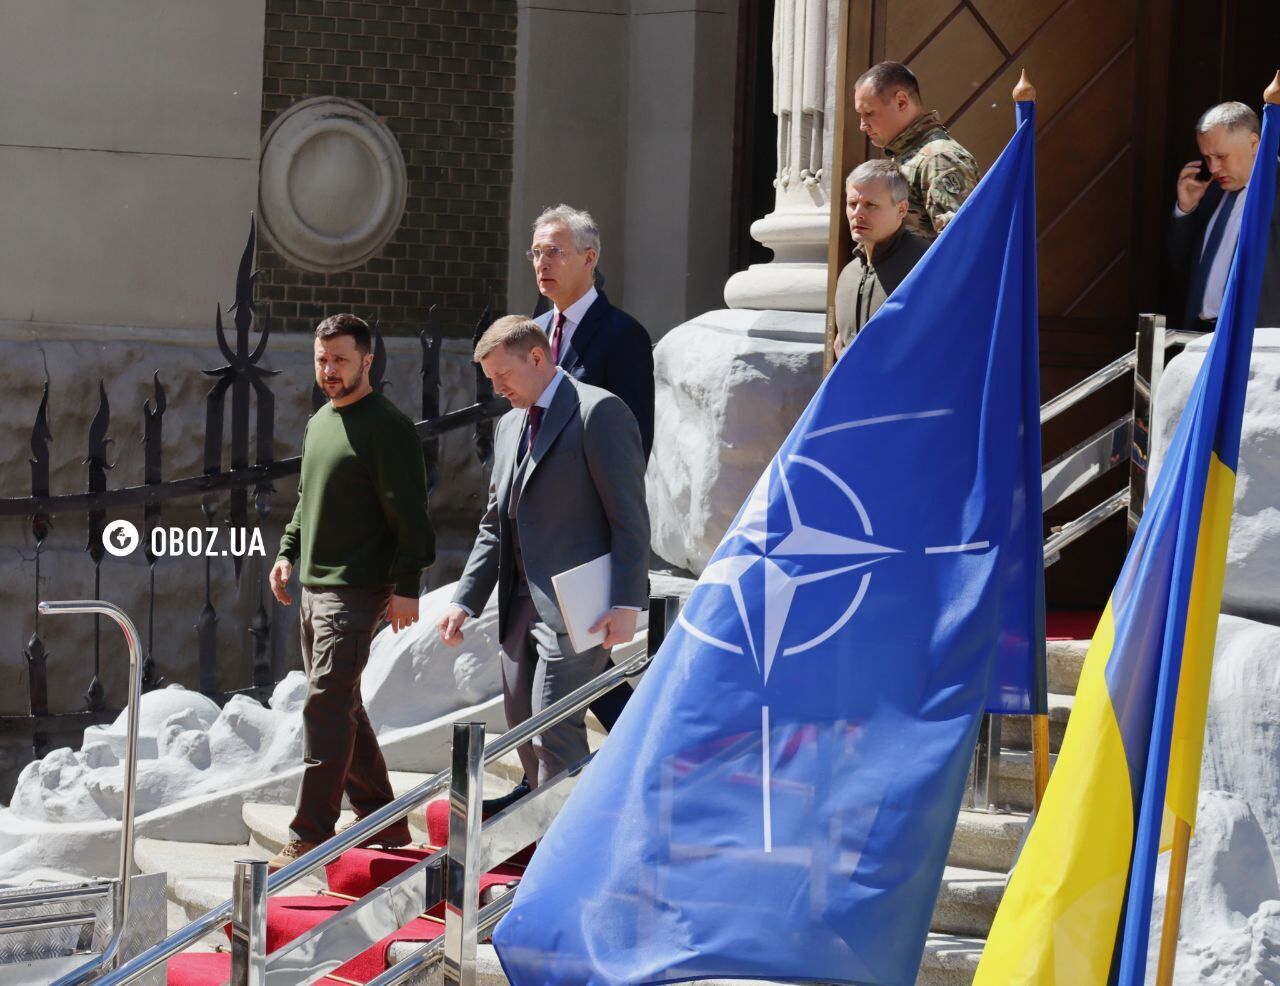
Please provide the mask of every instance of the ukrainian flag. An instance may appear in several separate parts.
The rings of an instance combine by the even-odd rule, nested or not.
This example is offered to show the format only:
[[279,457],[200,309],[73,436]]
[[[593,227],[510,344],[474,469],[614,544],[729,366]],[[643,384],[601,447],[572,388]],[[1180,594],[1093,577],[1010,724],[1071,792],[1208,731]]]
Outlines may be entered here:
[[998,912],[975,981],[976,986],[1087,986],[1112,982],[1136,986],[1144,981],[1155,864],[1165,820],[1194,824],[1212,654],[1221,598],[1248,369],[1275,192],[1280,106],[1268,105],[1245,203],[1243,221],[1219,322],[1149,505],[1087,655],[1069,727],[1047,792]]

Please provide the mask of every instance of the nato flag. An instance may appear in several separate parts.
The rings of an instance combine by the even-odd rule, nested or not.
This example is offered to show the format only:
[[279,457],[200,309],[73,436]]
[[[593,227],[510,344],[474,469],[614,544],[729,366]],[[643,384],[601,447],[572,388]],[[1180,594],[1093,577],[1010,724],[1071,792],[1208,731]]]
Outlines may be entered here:
[[1031,712],[1042,662],[1042,555],[1037,359],[1033,103],[1020,103],[1016,135],[957,216],[837,364],[750,494],[621,719],[545,838],[493,940],[513,983],[660,983],[702,978],[765,978],[908,986],[915,981],[982,711]]

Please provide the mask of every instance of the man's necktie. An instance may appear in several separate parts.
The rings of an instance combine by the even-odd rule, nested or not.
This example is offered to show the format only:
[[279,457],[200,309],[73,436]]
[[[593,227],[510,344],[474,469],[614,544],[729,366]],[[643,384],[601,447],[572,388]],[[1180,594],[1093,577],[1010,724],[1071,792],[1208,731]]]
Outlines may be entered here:
[[557,312],[551,338],[553,362],[558,365],[559,363],[563,337],[563,329],[566,317],[564,312]]
[[520,458],[523,459],[533,445],[540,425],[544,410],[541,406],[533,405],[527,410],[527,424],[522,437],[520,452]]
[[1240,190],[1236,190],[1225,194],[1212,226],[1199,262],[1195,268],[1190,289],[1189,299],[1197,316],[1204,310],[1204,295],[1210,273],[1222,242],[1225,230]]

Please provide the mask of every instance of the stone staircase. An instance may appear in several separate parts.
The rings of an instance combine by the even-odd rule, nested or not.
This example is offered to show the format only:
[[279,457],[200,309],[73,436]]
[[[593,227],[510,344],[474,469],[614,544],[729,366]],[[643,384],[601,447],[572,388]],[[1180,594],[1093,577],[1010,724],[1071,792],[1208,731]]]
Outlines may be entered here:
[[[969,986],[1024,833],[1033,801],[1029,723],[1025,720],[1007,716],[1002,722],[1002,750],[995,811],[960,811],[916,986]],[[243,858],[268,858],[285,843],[292,809],[285,805],[245,804],[242,815],[251,835],[249,845],[215,845],[143,839],[136,846],[137,863],[142,872],[167,872],[171,932],[229,898],[234,861]],[[1057,752],[1069,717],[1087,645],[1083,640],[1049,644],[1048,659],[1051,752]],[[491,795],[506,793],[522,773],[513,753],[485,772],[485,791]],[[479,980],[486,986],[502,986],[506,982],[491,946],[481,946],[478,958]],[[425,781],[427,774],[392,772],[392,785],[398,795]],[[313,893],[325,887],[322,873],[296,884],[296,894]],[[416,840],[425,840],[422,814],[416,811],[410,820]],[[199,949],[226,949],[225,935],[211,935]],[[407,954],[415,945],[400,943],[392,946],[391,957]],[[597,746],[604,734],[597,728],[592,729],[592,747]],[[353,816],[345,811],[339,825]]]

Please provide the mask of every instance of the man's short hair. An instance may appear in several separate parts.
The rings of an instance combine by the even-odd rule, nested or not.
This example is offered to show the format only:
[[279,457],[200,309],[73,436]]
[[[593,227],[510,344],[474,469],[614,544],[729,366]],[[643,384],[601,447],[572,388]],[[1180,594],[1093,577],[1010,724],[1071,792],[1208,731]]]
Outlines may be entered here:
[[1199,119],[1196,126],[1196,134],[1201,135],[1218,126],[1222,126],[1229,131],[1246,131],[1256,135],[1260,135],[1260,123],[1258,115],[1246,104],[1232,101],[1219,104],[1206,111]]
[[590,213],[562,203],[558,206],[546,208],[533,223],[532,230],[535,234],[541,228],[547,225],[557,224],[564,225],[568,230],[575,247],[580,251],[595,250],[598,260],[601,250],[599,228]]
[[909,190],[908,184],[900,169],[893,161],[886,159],[873,159],[857,166],[846,178],[845,184],[846,192],[850,185],[879,181],[884,182],[889,191],[892,203],[896,205],[907,199]]
[[474,349],[473,360],[478,363],[498,348],[504,348],[516,355],[526,355],[535,348],[540,348],[546,353],[551,353],[551,345],[544,331],[529,316],[519,315],[509,315],[498,319],[482,334]]
[[855,83],[855,90],[868,84],[872,94],[882,101],[899,89],[906,91],[909,97],[916,103],[921,103],[921,95],[918,80],[912,71],[904,64],[894,61],[884,61],[873,66],[860,75]]
[[325,318],[316,328],[314,337],[318,340],[325,340],[345,335],[352,337],[356,348],[362,355],[366,355],[372,351],[372,335],[368,324],[362,319],[350,313],[342,313]]

